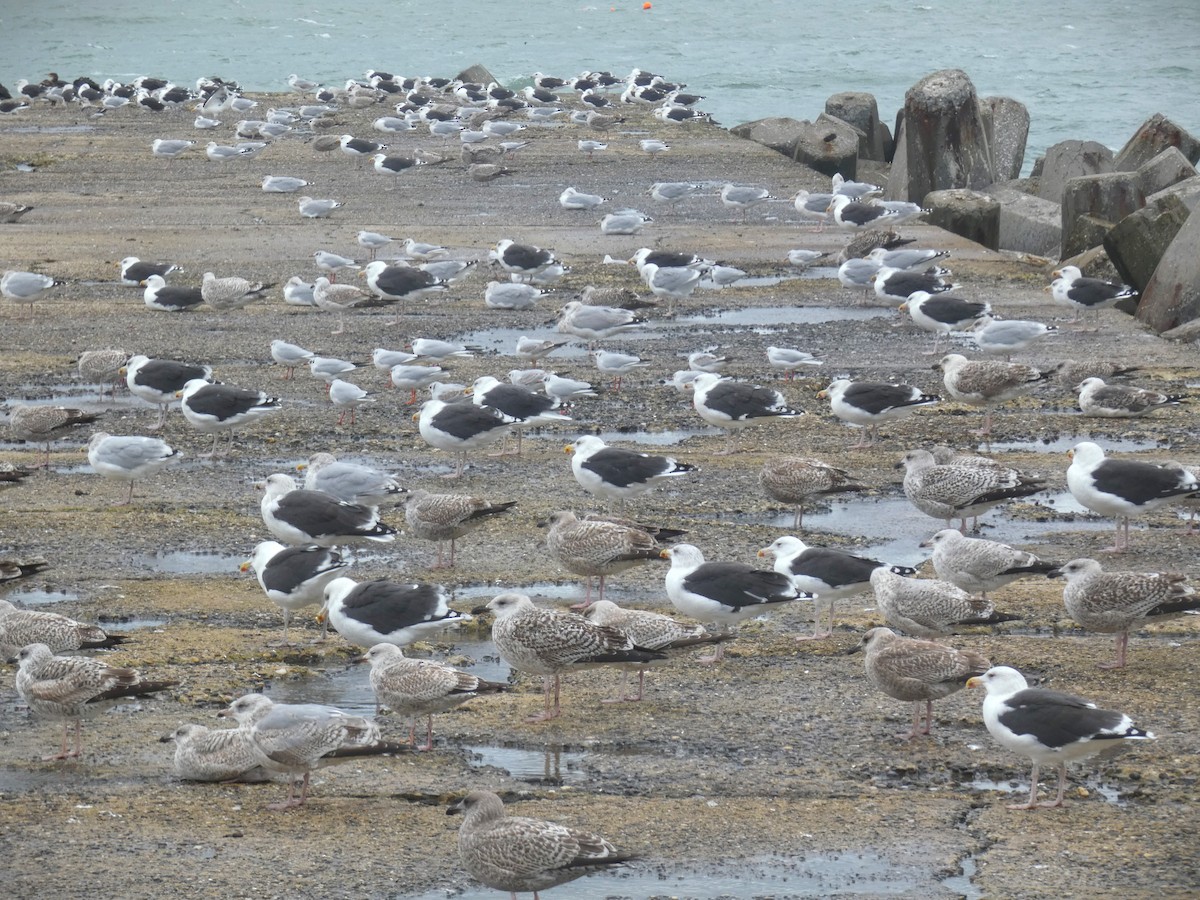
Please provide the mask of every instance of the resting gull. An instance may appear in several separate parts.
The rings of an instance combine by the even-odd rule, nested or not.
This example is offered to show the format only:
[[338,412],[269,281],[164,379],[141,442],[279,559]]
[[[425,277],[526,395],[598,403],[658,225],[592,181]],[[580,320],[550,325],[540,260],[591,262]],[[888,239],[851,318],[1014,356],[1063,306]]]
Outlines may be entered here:
[[229,431],[229,444],[232,448],[234,430],[241,425],[281,409],[281,400],[262,391],[241,388],[221,383],[211,383],[201,378],[197,378],[188,382],[177,394],[181,402],[181,410],[186,421],[199,431],[213,434],[213,445],[208,457],[216,453],[220,432]]
[[170,273],[183,270],[180,266],[170,263],[155,263],[141,260],[137,257],[131,256],[123,259],[119,262],[121,283],[130,286],[138,286],[152,276],[159,276],[165,279]]
[[[774,557],[774,571],[786,576],[797,590],[814,595],[818,604],[830,606],[828,628],[822,629],[819,614],[814,621],[813,636],[797,638],[803,640],[827,638],[833,634],[834,602],[860,594],[870,589],[871,572],[885,564],[841,550],[808,546],[795,536],[785,535],[758,551],[759,558]],[[914,568],[902,566],[890,566],[890,571],[896,575],[907,577],[917,574]]]
[[817,395],[829,398],[831,410],[838,418],[851,424],[863,427],[864,431],[858,443],[850,449],[857,449],[870,446],[879,438],[878,431],[880,424],[905,418],[919,408],[933,405],[941,401],[939,396],[925,393],[917,388],[905,384],[837,379]]
[[[932,702],[961,690],[971,677],[983,675],[992,664],[980,654],[969,650],[960,650],[934,642],[903,637],[884,627],[876,627],[867,631],[863,638],[866,675],[875,687],[892,698],[914,703],[911,731],[896,735],[904,741],[932,731]],[[920,727],[923,701],[925,715],[924,728]]]
[[591,603],[592,577],[599,577],[598,599],[603,599],[607,576],[624,571],[646,561],[660,559],[661,546],[655,536],[648,530],[631,523],[626,523],[594,517],[580,518],[573,512],[560,510],[552,514],[547,523],[546,545],[552,557],[565,568],[575,574],[587,577],[587,591],[583,605],[586,609]]
[[973,341],[980,351],[990,355],[1003,356],[1006,360],[1010,359],[1012,354],[1028,348],[1046,337],[1055,335],[1058,331],[1057,327],[1030,320],[1009,320],[994,318],[989,315],[984,315],[977,321],[977,325],[972,334]]
[[256,300],[263,299],[267,289],[273,286],[271,283],[253,282],[239,276],[217,277],[211,272],[204,272],[201,290],[202,298],[206,304],[218,311],[224,311],[241,308]]
[[346,310],[360,305],[371,299],[369,294],[352,285],[332,283],[326,276],[320,276],[313,282],[313,295],[314,305],[323,310],[338,313],[338,326],[330,334],[342,334],[346,331],[344,314]]
[[[666,615],[644,610],[622,608],[608,600],[598,600],[582,613],[588,620],[600,625],[612,627],[630,636],[636,646],[663,652],[689,649],[706,644],[721,643],[733,638],[727,634],[710,634],[702,625],[681,623]],[[644,677],[648,667],[644,663],[622,667],[622,678],[618,696],[612,702],[640,702],[644,695]],[[637,695],[629,696],[626,692],[628,668],[636,669],[639,679]]]
[[1078,400],[1081,411],[1088,416],[1108,418],[1132,418],[1146,415],[1156,409],[1178,405],[1187,401],[1184,394],[1167,394],[1156,391],[1120,385],[1107,385],[1100,377],[1089,377],[1077,385],[1079,392]]
[[342,576],[327,583],[324,592],[324,603],[320,616],[322,621],[326,618],[336,631],[350,643],[365,648],[384,642],[401,646],[438,635],[449,626],[472,621],[471,616],[452,610],[448,604],[448,592],[440,585],[395,582],[384,579],[361,582]]
[[759,482],[767,496],[774,500],[795,506],[794,528],[801,529],[805,503],[812,497],[866,490],[866,486],[857,482],[846,471],[817,459],[795,456],[773,457],[766,462],[759,474]]
[[367,540],[386,543],[394,541],[397,530],[381,522],[377,508],[345,502],[321,491],[299,489],[294,479],[282,473],[274,473],[266,479],[260,510],[268,530],[281,541],[290,545],[314,544],[325,547]]
[[292,276],[285,284],[282,291],[285,302],[288,306],[311,307],[315,306],[315,301],[313,295],[314,284],[305,281],[299,276]]
[[[361,660],[370,663],[370,682],[379,705],[410,719],[409,744],[418,750],[432,750],[432,715],[453,709],[482,694],[494,694],[509,690],[509,684],[488,681],[435,660],[406,658],[401,648],[391,643],[379,643],[371,647]],[[418,716],[427,716],[426,744],[416,747],[416,720]]]
[[398,495],[404,494],[405,490],[396,477],[368,466],[336,459],[331,453],[319,452],[311,455],[307,462],[296,467],[305,471],[304,489],[322,491],[342,501],[370,506],[377,506],[390,500],[398,502]]
[[419,432],[426,443],[438,449],[456,453],[458,457],[454,472],[447,476],[456,479],[461,478],[465,465],[467,453],[492,443],[507,435],[514,425],[515,421],[491,408],[480,406],[468,401],[450,403],[440,400],[430,400],[425,402],[416,416]]
[[748,213],[751,208],[760,204],[777,200],[767,189],[750,186],[742,186],[726,182],[719,191],[719,197],[725,208],[742,211],[744,221],[748,221]]
[[573,400],[583,397],[593,397],[598,396],[591,383],[580,379],[574,379],[559,375],[553,372],[548,372],[544,374],[543,389],[547,395],[558,400],[567,401]]
[[[259,763],[265,770],[290,776],[288,798],[283,802],[269,805],[269,809],[286,809],[302,805],[306,802],[311,772],[318,767],[322,758],[349,745],[362,747],[379,744],[379,727],[366,718],[351,715],[333,707],[310,704],[291,704],[275,703],[260,693],[241,696],[217,715],[233,718],[248,737]],[[295,797],[295,777],[302,775],[303,779],[299,798]]]
[[1055,280],[1048,289],[1056,302],[1074,308],[1076,312],[1076,322],[1081,312],[1091,310],[1098,314],[1099,310],[1113,306],[1121,300],[1138,296],[1138,291],[1129,285],[1083,276],[1081,270],[1076,266],[1068,265],[1052,272]]
[[30,319],[34,317],[34,303],[45,295],[51,288],[67,283],[39,273],[9,270],[0,275],[0,295],[20,305],[28,305]]
[[[487,375],[476,379],[470,391],[474,403],[495,410],[512,422],[517,434],[516,454],[520,456],[522,436],[525,429],[550,423],[571,421],[570,417],[560,412],[564,402],[542,392],[536,392],[524,386],[501,382],[493,376]],[[503,445],[500,454],[504,452]]]
[[[410,492],[405,505],[405,517],[411,535],[420,539],[434,541],[437,547],[437,561],[431,568],[455,567],[456,540],[495,517],[511,510],[518,501],[494,502],[472,496],[415,490]],[[443,545],[448,540],[450,544],[449,561],[443,564]]]
[[[666,592],[674,607],[680,612],[699,621],[715,623],[722,632],[727,632],[730,625],[761,613],[770,606],[799,599],[813,599],[812,595],[798,591],[787,576],[734,562],[708,563],[701,550],[693,545],[685,543],[662,549],[661,555],[672,562],[665,578]],[[709,663],[721,661],[724,654],[724,645],[718,645],[713,656],[701,660]]]
[[9,430],[16,439],[44,445],[44,454],[43,467],[49,467],[50,443],[66,432],[82,425],[94,422],[100,414],[62,406],[13,404],[9,412]]
[[905,468],[903,487],[905,495],[916,508],[928,515],[948,522],[957,516],[961,521],[961,528],[965,531],[965,521],[1009,500],[1025,497],[1044,490],[1046,486],[1044,479],[1026,475],[1012,469],[996,465],[938,464],[930,450],[915,449],[908,452],[896,466]]
[[933,264],[936,260],[950,256],[949,251],[930,249],[921,249],[903,248],[892,250],[882,247],[878,247],[868,252],[865,258],[877,264],[881,267],[888,267],[897,270],[913,269]]
[[787,405],[786,398],[779,392],[769,388],[733,381],[715,373],[701,373],[693,382],[693,406],[700,418],[727,431],[728,441],[725,454],[735,450],[733,438],[736,431],[772,418],[794,418],[805,415],[804,411]]
[[[288,547],[276,541],[262,541],[255,547],[252,557],[239,567],[243,573],[253,568],[260,585],[268,598],[282,609],[283,615],[283,642],[287,644],[291,613],[308,606],[322,604],[324,600],[324,587],[349,566],[339,553],[328,548],[310,545]],[[327,629],[322,628],[322,638]]]
[[495,248],[489,252],[489,258],[498,264],[506,271],[523,278],[527,277],[556,262],[554,252],[532,245],[519,244],[509,239],[505,239],[498,242]]
[[827,212],[838,226],[848,229],[872,228],[899,219],[900,213],[878,204],[859,201],[843,194],[834,194],[827,207]]
[[314,357],[314,353],[298,345],[287,342],[280,339],[276,339],[271,341],[270,350],[271,357],[274,361],[285,368],[284,380],[289,380],[293,378],[296,368],[301,365],[307,365],[308,361]]
[[110,635],[100,626],[80,622],[60,614],[38,610],[19,609],[7,600],[0,599],[0,657],[6,661],[16,656],[22,647],[31,644],[46,644],[52,652],[111,648],[127,641],[126,637],[116,634]]
[[937,295],[924,291],[918,291],[908,297],[900,308],[908,311],[913,323],[923,330],[936,333],[933,348],[929,353],[935,352],[943,335],[973,327],[980,319],[991,314],[991,305],[985,302],[968,301],[957,297]]
[[610,337],[643,324],[646,320],[630,310],[606,306],[588,305],[573,299],[562,307],[557,324],[558,331],[593,341]]
[[[1064,806],[1067,762],[1083,759],[1117,746],[1123,741],[1155,739],[1152,733],[1136,728],[1128,715],[1117,711],[1101,709],[1094,703],[1072,695],[1055,691],[1029,688],[1025,677],[1015,669],[1000,665],[968,681],[968,687],[983,686],[987,692],[983,702],[983,718],[988,731],[996,741],[1006,748],[1031,757],[1033,765],[1029,800],[1024,804],[1011,804],[1008,808],[1021,810]],[[1037,802],[1040,765],[1054,763],[1060,772],[1057,797],[1052,801]]]
[[1130,518],[1182,500],[1190,495],[1200,494],[1200,483],[1194,475],[1178,464],[1107,458],[1103,449],[1092,441],[1077,443],[1069,453],[1071,461],[1066,474],[1068,488],[1075,499],[1091,511],[1117,520],[1116,541],[1109,551],[1118,552],[1129,549],[1129,526]]
[[94,433],[89,441],[87,453],[89,464],[96,473],[108,478],[129,481],[128,497],[121,503],[127,504],[133,501],[134,480],[145,477],[163,468],[178,458],[180,454],[163,441],[153,437],[111,435],[103,431]]
[[160,742],[175,742],[175,749],[172,760],[172,771],[176,777],[186,781],[207,782],[255,782],[269,780],[269,774],[259,765],[259,757],[248,732],[239,728],[225,729],[213,729],[197,724],[186,724],[179,727],[170,735],[160,738]]
[[506,816],[501,798],[490,791],[473,791],[447,809],[447,814],[463,813],[464,817],[458,836],[459,855],[464,867],[470,875],[488,887],[513,893],[532,891],[536,900],[538,892],[614,866],[622,865],[635,857],[618,851],[611,843],[594,833],[548,821],[516,816]]
[[264,192],[285,193],[292,193],[303,187],[310,186],[312,183],[301,178],[288,176],[263,175],[261,187]]
[[305,218],[324,218],[329,216],[334,210],[342,207],[344,203],[328,198],[315,198],[308,196],[302,196],[297,200],[298,209],[301,216]]
[[623,501],[644,494],[661,481],[695,472],[697,466],[679,462],[672,457],[642,453],[621,448],[607,446],[601,438],[593,435],[584,435],[567,448],[572,454],[571,467],[577,482],[588,492],[606,499]]
[[972,405],[985,407],[985,415],[980,434],[989,435],[992,427],[992,406],[1027,393],[1034,387],[1052,377],[1054,370],[1046,371],[1027,365],[996,360],[970,360],[960,354],[946,354],[938,364],[943,373],[943,382],[948,393],[956,400]]
[[1033,554],[997,541],[965,537],[958,529],[948,528],[939,531],[920,545],[933,548],[932,563],[939,578],[949,582],[966,591],[986,596],[988,592],[1023,578],[1047,575],[1056,570],[1056,564],[1041,560]]
[[168,285],[161,275],[151,274],[144,281],[143,301],[147,308],[159,311],[172,312],[182,312],[196,309],[204,300],[202,288]]
[[543,721],[560,716],[560,679],[564,672],[622,663],[646,664],[666,657],[661,653],[637,647],[628,635],[613,628],[594,624],[578,614],[536,607],[527,595],[515,592],[505,592],[496,596],[486,606],[473,611],[477,613],[489,611],[495,615],[492,630],[492,640],[503,659],[519,671],[543,676],[544,692],[544,711],[531,717],[529,721]]
[[[82,717],[99,709],[106,703],[128,697],[142,697],[165,690],[179,682],[146,680],[134,669],[110,666],[100,660],[88,657],[57,657],[45,643],[33,643],[22,648],[17,657],[16,689],[22,700],[36,716],[62,720],[63,730],[60,753],[42,757],[46,760],[58,760],[80,756],[83,748],[82,735]],[[72,721],[75,727],[74,750],[68,750],[68,733]]]
[[1082,558],[1072,560],[1049,573],[1050,577],[1063,577],[1066,581],[1063,596],[1066,612],[1082,626],[1090,631],[1116,634],[1116,660],[1098,665],[1100,669],[1120,668],[1125,667],[1130,630],[1151,621],[1162,621],[1200,608],[1200,598],[1193,587],[1187,583],[1187,575],[1175,573],[1105,572],[1097,560]]
[[879,611],[890,625],[916,637],[930,638],[951,634],[962,626],[999,624],[1003,622],[1019,620],[1020,616],[998,613],[990,600],[974,598],[949,582],[933,579],[915,579],[897,575],[884,565],[872,571],[870,581]]
[[157,430],[163,426],[170,404],[178,398],[178,392],[194,379],[209,379],[213,373],[211,367],[168,360],[154,359],[141,354],[131,357],[121,371],[125,377],[127,386],[133,395],[158,406],[159,416],[157,421],[149,430]]

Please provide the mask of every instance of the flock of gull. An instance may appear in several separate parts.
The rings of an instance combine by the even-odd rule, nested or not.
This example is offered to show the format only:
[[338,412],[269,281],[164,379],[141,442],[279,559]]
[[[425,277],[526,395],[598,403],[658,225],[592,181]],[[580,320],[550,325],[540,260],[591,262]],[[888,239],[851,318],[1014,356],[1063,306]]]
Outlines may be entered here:
[[[607,666],[623,672],[618,700],[643,700],[646,672],[671,657],[709,646],[701,664],[722,664],[738,623],[801,600],[819,607],[813,641],[834,634],[834,602],[867,593],[884,622],[861,639],[867,677],[885,695],[915,705],[907,740],[932,731],[932,703],[970,685],[984,687],[983,722],[997,742],[1034,762],[1027,808],[1064,803],[1066,764],[1127,741],[1153,739],[1126,715],[1064,693],[1029,686],[1022,673],[936,639],[1021,617],[997,608],[989,594],[1021,578],[1063,578],[1065,612],[1086,630],[1116,635],[1115,667],[1126,666],[1132,629],[1200,608],[1200,599],[1182,574],[1106,570],[1094,558],[1052,562],[1003,543],[968,535],[968,520],[1047,489],[1047,478],[948,447],[914,447],[895,453],[907,501],[942,527],[927,540],[936,576],[785,535],[757,552],[773,566],[710,559],[679,530],[646,524],[637,500],[674,481],[705,476],[688,460],[613,446],[590,433],[569,441],[570,470],[579,487],[607,507],[603,514],[558,510],[541,524],[550,557],[588,583],[581,609],[542,608],[520,591],[503,591],[470,613],[450,607],[451,593],[438,584],[352,579],[349,545],[394,542],[403,532],[388,512],[402,508],[406,536],[436,543],[436,568],[456,566],[456,541],[510,514],[518,501],[414,488],[375,468],[317,452],[304,464],[302,481],[287,472],[263,473],[260,515],[273,540],[261,541],[242,568],[254,572],[267,598],[282,610],[284,642],[294,612],[318,605],[320,622],[360,649],[378,706],[411,719],[407,743],[386,739],[377,720],[326,706],[275,702],[259,693],[236,698],[223,713],[235,728],[183,725],[174,733],[176,773],[196,782],[272,776],[289,782],[284,808],[306,802],[312,772],[337,761],[433,748],[433,715],[511,689],[435,660],[407,656],[403,648],[482,614],[493,618],[492,641],[511,669],[545,680],[540,721],[560,716],[563,675]],[[695,253],[644,248],[620,263],[635,267],[645,291],[589,286],[559,309],[556,337],[522,336],[513,354],[534,367],[456,385],[447,366],[480,350],[451,340],[415,337],[404,349],[374,348],[370,363],[415,406],[419,390],[430,394],[412,417],[423,442],[458,459],[448,478],[462,479],[471,454],[515,437],[516,455],[527,428],[569,428],[599,391],[616,398],[649,362],[599,345],[690,299],[697,288],[735,286],[747,273]],[[1181,395],[1115,382],[1131,373],[1097,360],[1038,368],[1010,358],[1059,331],[1053,324],[1003,318],[986,303],[957,296],[944,251],[909,247],[881,229],[920,215],[919,206],[879,200],[879,187],[835,176],[826,195],[801,190],[791,203],[803,220],[878,238],[836,269],[840,284],[898,305],[935,343],[966,332],[983,358],[944,352],[939,361],[946,398],[984,411],[980,434],[989,441],[1000,406],[1048,385],[1070,388],[1085,416],[1138,418],[1185,401]],[[598,134],[618,129],[623,104],[646,104],[665,122],[704,120],[683,88],[637,70],[625,79],[536,77],[524,91],[433,80],[411,81],[376,72],[335,92],[290,76],[309,103],[235,125],[241,143],[207,145],[209,160],[248,158],[341,102],[354,109],[397,99],[396,114],[375,119],[375,131],[397,137],[418,129],[458,141],[471,179],[485,182],[506,174],[528,124],[561,119]],[[174,684],[73,651],[109,648],[124,641],[96,626],[0,601],[0,650],[17,661],[16,690],[34,715],[63,723],[59,760],[81,754],[83,716],[116,700],[168,691]],[[536,892],[631,858],[594,833],[507,814],[496,794],[474,790],[448,810],[464,814],[458,847],[471,875],[498,890]],[[318,278],[293,277],[283,288],[286,303],[335,312],[340,334],[355,307],[401,305],[449,289],[477,265],[438,245],[361,230],[365,264],[325,249],[312,254]],[[287,398],[214,380],[213,366],[104,349],[79,356],[84,382],[118,386],[157,408],[159,431],[177,402],[187,426],[212,437],[211,456],[238,430],[279,412]],[[1117,458],[1087,439],[1073,447],[1065,481],[1077,503],[1117,523],[1116,552],[1130,550],[1130,520],[1172,504],[1196,504],[1200,491],[1196,464]],[[777,389],[725,376],[729,359],[714,347],[695,351],[666,382],[688,396],[698,420],[727,434],[726,454],[739,453],[739,432],[806,413]],[[105,111],[129,104],[196,104],[196,129],[215,130],[220,113],[250,114],[256,105],[229,84],[212,82],[196,91],[140,85],[20,85],[21,101],[85,102]],[[880,442],[880,429],[918,412],[935,416],[944,398],[900,382],[837,377],[820,392],[833,416],[862,433],[852,450]],[[207,272],[198,288],[171,284],[178,265],[128,258],[122,261],[121,281],[142,287],[148,309],[177,313],[204,306],[226,313],[264,298],[273,284]],[[550,250],[505,238],[486,253],[505,279],[489,282],[482,299],[489,309],[529,309],[555,288],[570,269]],[[794,531],[802,533],[804,511],[817,498],[867,490],[866,478],[820,459],[788,454],[766,459],[757,478],[766,496],[795,510]],[[324,383],[339,426],[355,428],[357,412],[382,398],[352,381],[369,368],[276,338],[262,349],[291,381],[302,367]],[[134,484],[175,463],[182,455],[159,437],[93,431],[87,459],[96,474],[127,483],[126,504],[134,500]],[[657,612],[622,608],[604,595],[608,579],[651,560],[668,560],[662,592],[686,622]],[[8,427],[15,438],[44,445],[97,421],[98,413],[53,405],[10,404]],[[1131,293],[1065,265],[1048,288],[1056,302],[1093,316]],[[389,179],[444,158],[390,154],[384,142],[343,134],[325,148],[362,158]],[[2,296],[29,308],[63,283],[49,275],[12,270],[0,277]],[[588,343],[600,386],[536,366],[571,341]],[[769,346],[760,361],[787,382],[822,362],[803,349]],[[727,183],[716,192],[724,206],[744,217],[774,198],[764,189]],[[636,234],[654,219],[637,210],[616,210],[599,221],[604,234]],[[711,188],[686,182],[659,182],[646,192],[668,208]],[[558,199],[563,209],[593,210],[608,200],[567,186]],[[261,185],[267,193],[296,193],[309,185],[303,178],[269,174]],[[173,160],[193,149],[193,139],[156,139],[151,154]],[[300,216],[328,217],[339,201],[301,196]],[[1039,766],[1060,771],[1056,797],[1038,801]],[[812,266],[825,254],[796,248],[787,257],[792,267]],[[33,470],[8,465],[0,478],[18,487]],[[577,146],[589,158],[605,151],[606,142],[588,137]],[[645,139],[639,148],[652,156],[670,151],[666,141]],[[361,274],[367,289],[336,280],[349,271]],[[374,258],[392,247],[404,254],[389,261]]]

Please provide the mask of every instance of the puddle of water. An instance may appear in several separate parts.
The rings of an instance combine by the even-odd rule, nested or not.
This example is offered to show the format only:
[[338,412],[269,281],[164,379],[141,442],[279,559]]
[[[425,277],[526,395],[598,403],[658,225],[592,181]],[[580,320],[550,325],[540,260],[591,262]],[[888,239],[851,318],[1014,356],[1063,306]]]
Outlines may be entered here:
[[[579,360],[588,358],[589,354],[586,341],[557,331],[551,326],[529,327],[495,328],[461,334],[456,337],[459,342],[482,347],[484,351],[518,359],[514,353],[517,340],[523,336],[539,339],[559,340],[568,339],[572,342],[561,347],[540,361],[544,368],[553,369],[564,360]],[[639,340],[656,337],[650,328],[643,326],[615,336],[621,340],[630,339]],[[452,359],[445,367],[453,371],[454,364]],[[520,367],[525,367],[525,363],[521,360]]]
[[19,606],[33,607],[69,601],[74,602],[80,599],[79,595],[71,591],[36,589],[26,589],[5,594],[3,598]]
[[[538,582],[522,585],[465,585],[454,588],[453,600],[466,600],[477,604],[484,603],[506,590],[517,590],[530,595],[536,604],[541,604],[546,601],[561,601],[582,602],[586,595],[586,579],[580,577],[578,581],[561,584],[546,582]],[[644,591],[637,591],[623,588],[618,577],[607,581],[605,587],[605,596],[610,597],[617,602],[644,599]]]
[[[931,873],[912,865],[894,863],[868,851],[825,854],[788,859],[770,858],[750,861],[738,867],[703,868],[687,871],[661,865],[650,867],[635,861],[631,866],[578,879],[562,890],[573,900],[609,900],[634,897],[655,900],[789,900],[836,896],[904,896],[947,897],[954,895]],[[473,883],[464,889],[446,888],[415,896],[412,900],[495,900],[496,892]],[[512,814],[520,815],[518,803]]]
[[11,133],[62,134],[69,133],[87,133],[95,130],[95,126],[83,124],[72,124],[68,125],[57,125],[53,126],[35,125],[19,126],[3,129],[5,131]]
[[752,307],[712,311],[683,315],[675,319],[671,324],[688,326],[705,325],[731,327],[741,326],[746,327],[781,325],[811,325],[837,321],[860,321],[894,315],[893,309],[857,307],[785,306],[781,307]]
[[530,749],[514,747],[475,745],[461,747],[468,753],[468,763],[472,769],[491,767],[503,770],[514,779],[537,784],[560,784],[581,782],[586,774],[581,765],[586,755],[583,751],[563,751],[560,745],[548,745],[541,749]]
[[[1091,435],[1062,435],[1056,438],[1031,441],[994,441],[991,445],[992,453],[998,453],[1008,451],[1059,453],[1065,454],[1081,441],[1093,440],[1103,446],[1107,453],[1150,451],[1160,449],[1158,443],[1153,440],[1137,440],[1121,438],[1097,438]],[[979,449],[983,448],[983,444],[978,444]]]
[[504,682],[509,680],[513,670],[500,656],[491,640],[455,640],[449,652],[438,654],[435,658],[468,672],[487,681]]
[[98,621],[106,632],[131,632],[136,630],[161,628],[168,623],[165,619],[133,617],[116,621],[110,620],[100,617]]
[[[1029,795],[1029,782],[997,781],[980,775],[965,783],[964,786],[980,792],[992,792],[1010,795],[1020,795],[1023,799]],[[1100,796],[1105,802],[1116,805],[1122,805],[1119,791],[1110,785],[1088,779],[1083,785],[1087,790]],[[1043,789],[1047,787],[1057,790],[1057,777],[1053,776],[1048,780],[1040,782]],[[1068,793],[1073,789],[1069,782]]]
[[982,890],[972,882],[978,871],[978,862],[974,856],[968,855],[960,860],[960,874],[947,877],[941,880],[943,886],[965,900],[980,900],[984,895]]
[[235,573],[244,558],[213,551],[161,551],[150,554],[143,554],[133,557],[132,562],[136,566],[158,572],[174,574],[226,574]]
[[[624,431],[620,430],[601,431],[597,435],[607,444],[630,443],[656,447],[675,446],[693,437],[704,435],[718,435],[722,431],[715,427],[704,427],[702,428],[671,430],[654,432],[641,430]],[[526,435],[526,439],[552,439],[561,443],[565,440],[561,433],[537,431]]]
[[344,667],[332,668],[307,677],[298,677],[272,680],[264,691],[275,702],[298,704],[310,703],[333,706],[353,714],[370,718],[374,716],[376,705],[375,696],[369,680],[370,668],[367,664],[355,664]]

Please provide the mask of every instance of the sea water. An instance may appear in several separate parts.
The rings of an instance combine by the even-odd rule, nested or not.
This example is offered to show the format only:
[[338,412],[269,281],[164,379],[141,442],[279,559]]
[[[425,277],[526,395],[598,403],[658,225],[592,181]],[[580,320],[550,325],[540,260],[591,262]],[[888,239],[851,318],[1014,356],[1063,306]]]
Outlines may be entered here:
[[38,81],[51,69],[63,76],[126,79],[149,73],[187,84],[210,74],[236,80],[248,91],[284,90],[289,72],[336,86],[373,68],[406,75],[450,76],[479,62],[510,88],[528,84],[534,71],[568,77],[584,70],[609,70],[621,76],[636,66],[681,82],[707,98],[699,105],[725,127],[767,116],[815,119],[829,94],[864,90],[876,95],[882,120],[891,124],[908,88],[932,70],[964,68],[981,96],[1006,95],[1025,103],[1032,117],[1025,169],[1048,146],[1066,138],[1097,140],[1117,150],[1146,118],[1158,111],[1200,135],[1200,14],[1195,0],[1061,0],[1055,3],[982,0],[654,0],[646,11],[641,0],[545,0],[425,2],[390,0],[365,3],[348,0],[157,0],[153,3],[0,0],[0,81],[12,89],[18,77]]

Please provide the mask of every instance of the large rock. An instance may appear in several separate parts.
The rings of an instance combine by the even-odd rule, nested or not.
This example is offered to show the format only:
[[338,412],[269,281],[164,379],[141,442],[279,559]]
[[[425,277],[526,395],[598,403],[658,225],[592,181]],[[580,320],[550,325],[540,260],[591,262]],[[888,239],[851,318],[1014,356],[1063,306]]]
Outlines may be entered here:
[[1200,317],[1200,253],[1196,252],[1200,244],[1200,215],[1190,215],[1167,249],[1143,293],[1136,316],[1158,332],[1168,331]]
[[921,202],[929,192],[958,188],[977,190],[985,188],[996,181],[979,102],[973,84],[962,70],[950,69],[933,73],[922,79],[905,93],[904,116],[905,166],[894,169],[886,191],[889,198]]
[[797,141],[803,126],[810,124],[788,117],[770,117],[737,125],[729,130],[735,136],[750,140],[768,147],[790,158],[794,156]]
[[482,64],[475,64],[455,75],[456,80],[468,83],[477,83],[486,85],[498,82],[494,75]]
[[1110,230],[1103,241],[1106,252],[1123,281],[1133,286],[1140,292],[1145,290],[1161,259],[1189,216],[1188,208],[1178,196],[1168,195],[1159,201],[1148,205],[1126,217]]
[[1156,113],[1141,126],[1114,158],[1114,169],[1118,171],[1134,171],[1169,147],[1176,147],[1193,166],[1200,161],[1200,143],[1185,130],[1168,119],[1160,113]]
[[1060,250],[1062,257],[1069,257],[1083,252],[1088,248],[1101,245],[1107,235],[1115,225],[1113,221],[1087,214],[1077,216],[1071,224],[1069,231],[1064,230],[1062,234],[1062,245]]
[[858,155],[860,159],[882,161],[886,160],[886,127],[880,122],[876,98],[872,94],[864,92],[842,92],[830,96],[825,103],[825,113],[847,123],[860,131],[864,136],[860,143]]
[[1197,175],[1196,169],[1176,147],[1169,147],[1138,168],[1137,172],[1143,193],[1148,197],[1177,183]]
[[1062,211],[1063,257],[1071,256],[1099,242],[1103,235],[1096,235],[1090,224],[1084,229],[1078,223],[1085,216],[1111,226],[1146,204],[1145,197],[1141,190],[1137,174],[1132,172],[1111,172],[1105,174],[1076,177],[1067,181],[1063,194]]
[[1023,165],[1030,124],[1030,115],[1025,105],[1014,99],[1006,97],[985,97],[980,103],[989,148],[991,152],[995,176],[999,182],[1019,178]]
[[850,125],[836,118],[821,114],[815,123],[786,117],[771,117],[737,125],[730,129],[730,134],[759,143],[830,176],[840,172],[846,179],[856,178],[859,132]]
[[1039,177],[1038,195],[1044,199],[1061,204],[1065,185],[1072,178],[1106,173],[1112,171],[1113,152],[1102,144],[1092,141],[1068,140],[1057,143],[1048,148],[1039,168],[1035,163],[1033,174]]
[[1178,196],[1190,210],[1194,211],[1200,203],[1200,174],[1170,186],[1147,197],[1147,204],[1155,202],[1167,195]]
[[999,249],[1015,251],[1056,258],[1060,253],[1062,220],[1060,206],[1016,187],[1022,182],[1010,182],[993,185],[987,191],[988,195],[1000,203],[999,235],[998,240]]
[[951,189],[931,192],[924,197],[922,206],[930,211],[925,216],[925,221],[973,241],[993,250],[999,249],[999,241],[1001,206],[999,202],[986,194],[964,189]]

